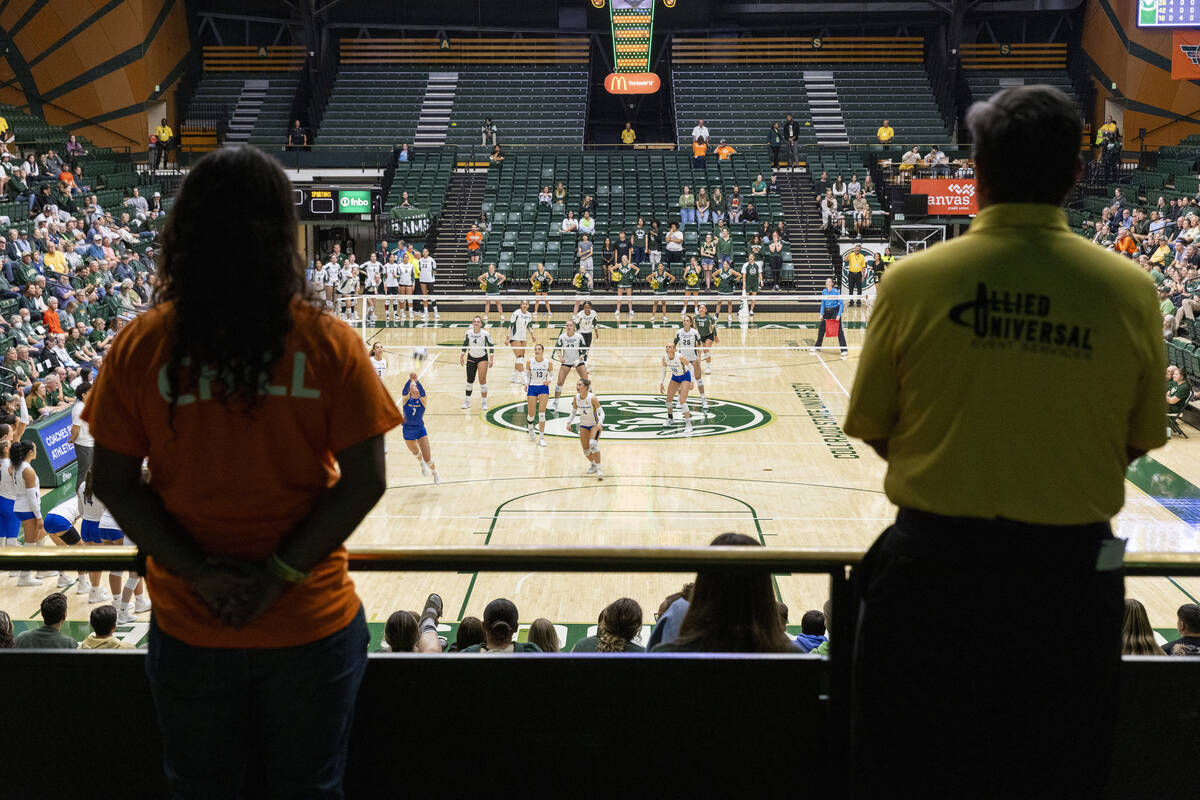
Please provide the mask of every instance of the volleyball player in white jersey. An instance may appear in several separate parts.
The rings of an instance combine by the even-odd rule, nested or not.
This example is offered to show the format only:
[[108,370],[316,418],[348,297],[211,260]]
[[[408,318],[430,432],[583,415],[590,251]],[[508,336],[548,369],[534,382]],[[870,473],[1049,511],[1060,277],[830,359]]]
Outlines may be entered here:
[[[431,295],[436,296],[435,286],[437,265],[435,259],[431,257],[428,248],[422,250],[422,254],[418,262],[418,277],[422,295],[426,298]],[[435,321],[441,319],[436,300],[423,299],[423,307],[422,320],[427,321],[431,302]]]
[[403,320],[406,309],[410,320],[415,320],[415,313],[411,299],[414,287],[414,271],[417,264],[416,259],[412,258],[410,252],[405,252],[399,261],[398,277],[400,300],[399,319]]
[[361,279],[358,266],[349,262],[342,270],[342,278],[337,290],[340,300],[341,312],[344,318],[352,324],[356,323],[356,318],[354,314],[355,299],[361,292]]
[[[14,506],[17,495],[15,483],[5,479],[10,465],[9,454],[10,441],[4,438],[0,443],[0,545],[12,547],[19,546],[18,538],[21,531],[21,524],[14,512]],[[9,573],[9,577],[19,577],[19,570],[14,570]]]
[[494,343],[488,331],[482,327],[482,318],[477,315],[473,319],[471,328],[466,332],[459,363],[466,365],[466,379],[465,396],[462,408],[468,410],[476,374],[479,378],[482,402],[481,408],[486,411],[488,407],[487,398],[488,389],[486,380],[488,369],[494,364]]
[[363,290],[367,298],[367,323],[374,326],[376,320],[375,297],[381,290],[383,265],[378,261],[375,253],[371,253],[366,263],[362,265],[364,277],[363,282]]
[[536,418],[538,429],[537,443],[542,447],[546,446],[544,435],[546,419],[546,410],[549,397],[549,387],[552,362],[545,357],[544,346],[540,343],[535,346],[533,356],[528,363],[525,375],[527,390],[527,409],[526,420],[530,441],[535,441],[534,427]]
[[580,378],[588,380],[588,372],[586,363],[583,358],[585,343],[584,337],[577,332],[574,320],[568,320],[565,325],[565,330],[557,339],[554,352],[551,357],[559,362],[560,366],[555,391],[553,409],[555,413],[559,413],[558,401],[561,395],[563,386],[572,369],[576,369]]
[[[44,546],[50,544],[49,538],[43,536],[46,532],[43,521],[40,496],[40,483],[30,462],[36,455],[36,445],[30,442],[17,441],[10,445],[10,462],[2,478],[11,483],[10,491],[15,495],[14,512],[21,524],[27,546]],[[21,571],[17,586],[35,586],[41,583],[40,578],[58,576],[58,586],[63,589],[72,582],[65,572],[47,571],[39,572],[36,577],[29,571]],[[53,537],[59,544],[70,545],[79,543],[77,532],[74,536],[58,534]]]
[[339,285],[341,277],[341,271],[340,264],[336,258],[335,254],[331,254],[329,260],[325,265],[324,270],[325,304],[326,310],[332,310],[334,307],[334,298],[337,286]]
[[582,352],[582,358],[586,363],[594,336],[598,338],[597,314],[592,308],[590,301],[584,301],[582,309],[573,315],[573,320],[579,333],[584,338],[584,348]]
[[[692,432],[691,413],[687,403],[687,396],[692,384],[690,370],[691,362],[678,354],[674,344],[670,344],[665,347],[666,354],[662,361],[662,373],[660,379],[660,391],[665,394],[668,419],[668,424],[673,424],[674,420],[672,403],[677,393],[685,422],[685,433],[689,436]],[[666,380],[669,373],[671,377],[669,381]]]
[[506,338],[506,344],[512,347],[515,359],[515,363],[510,382],[514,384],[525,385],[524,371],[525,367],[525,345],[527,340],[536,341],[531,329],[532,316],[529,311],[529,303],[528,299],[522,299],[518,309],[513,312],[510,318],[508,332]]
[[585,456],[591,464],[586,474],[594,474],[603,481],[603,474],[598,440],[601,434],[604,415],[597,396],[591,392],[591,381],[585,378],[579,380],[576,385],[576,393],[572,400],[572,410],[567,422],[568,430],[578,415],[579,421],[579,438]]
[[[76,511],[81,518],[80,529],[85,544],[115,546],[129,543],[119,525],[103,503],[92,492],[91,487],[94,476],[90,470],[82,479],[75,497],[51,511],[46,518],[47,530],[56,523],[55,519],[66,508],[65,516],[73,521]],[[89,603],[102,603],[112,600],[118,611],[118,624],[126,624],[136,621],[134,614],[150,610],[151,604],[144,588],[144,583],[136,572],[129,572],[122,585],[123,574],[119,572],[109,572],[110,599],[105,597],[103,590],[99,585],[100,572],[91,572],[89,578],[92,588],[89,594]],[[134,604],[134,593],[139,590],[138,594]]]
[[323,301],[325,296],[325,286],[324,282],[325,274],[325,269],[324,265],[318,262],[309,271],[309,284],[313,297]]
[[393,298],[399,294],[399,278],[400,268],[395,254],[391,254],[383,268],[384,282],[384,293],[385,321],[390,322],[393,318],[393,308],[397,301]]
[[388,365],[382,342],[375,342],[372,346],[369,355],[370,361],[373,368],[381,379],[384,377]]
[[708,405],[703,381],[702,360],[700,356],[701,337],[699,331],[694,327],[693,318],[689,315],[684,315],[683,326],[677,330],[674,339],[674,344],[678,349],[683,358],[690,363],[693,374],[693,383],[700,395],[702,411],[707,411]]

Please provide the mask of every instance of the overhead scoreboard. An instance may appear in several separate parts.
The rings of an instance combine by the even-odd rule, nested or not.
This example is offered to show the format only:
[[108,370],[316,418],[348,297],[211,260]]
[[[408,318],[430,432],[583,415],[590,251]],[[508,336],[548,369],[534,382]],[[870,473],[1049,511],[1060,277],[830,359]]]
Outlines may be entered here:
[[[604,83],[605,89],[611,94],[649,94],[659,91],[660,79],[656,73],[650,71],[650,61],[653,33],[655,0],[607,0],[609,10],[613,43],[613,72],[606,77]],[[668,8],[674,8],[677,0],[660,0]],[[606,0],[592,0],[593,6],[603,8]]]
[[1200,27],[1200,0],[1139,0],[1137,23],[1139,27]]
[[310,222],[370,221],[377,217],[381,208],[381,190],[376,187],[345,187],[323,184],[294,184],[293,200],[299,220]]

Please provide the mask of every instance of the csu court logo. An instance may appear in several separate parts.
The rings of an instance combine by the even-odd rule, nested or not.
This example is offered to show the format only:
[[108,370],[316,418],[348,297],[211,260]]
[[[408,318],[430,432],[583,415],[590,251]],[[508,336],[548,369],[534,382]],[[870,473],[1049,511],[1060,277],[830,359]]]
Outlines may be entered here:
[[[773,421],[773,416],[769,411],[748,404],[709,398],[707,412],[702,412],[694,394],[688,399],[692,415],[693,433],[690,437],[685,435],[682,415],[676,412],[674,424],[668,422],[664,400],[661,395],[639,394],[610,394],[599,397],[604,414],[603,440],[654,440],[708,437],[741,432],[761,427]],[[488,411],[484,418],[491,424],[526,434],[526,401],[522,400],[501,405]],[[571,394],[560,400],[561,413],[556,416],[549,412],[545,432],[548,436],[577,438],[578,431],[566,428]]]

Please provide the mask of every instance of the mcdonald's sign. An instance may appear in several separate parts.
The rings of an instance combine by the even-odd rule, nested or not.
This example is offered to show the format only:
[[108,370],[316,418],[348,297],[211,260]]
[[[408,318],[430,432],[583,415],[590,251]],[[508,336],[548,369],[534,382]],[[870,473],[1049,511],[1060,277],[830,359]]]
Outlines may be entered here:
[[638,94],[651,94],[658,91],[661,84],[659,76],[654,73],[611,73],[604,79],[604,88],[611,94],[617,95]]

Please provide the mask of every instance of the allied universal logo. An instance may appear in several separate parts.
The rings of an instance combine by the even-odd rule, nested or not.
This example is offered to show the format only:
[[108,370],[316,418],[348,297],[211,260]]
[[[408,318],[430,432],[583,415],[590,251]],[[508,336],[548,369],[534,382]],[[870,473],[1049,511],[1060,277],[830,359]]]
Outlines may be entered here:
[[[773,421],[773,415],[765,409],[743,403],[709,398],[708,411],[701,411],[698,400],[694,396],[689,398],[693,427],[692,436],[685,435],[682,415],[677,410],[673,424],[668,421],[663,396],[644,394],[608,394],[600,397],[604,413],[603,440],[654,440],[708,437],[742,432],[761,427]],[[497,406],[486,413],[485,418],[490,423],[522,434],[526,433],[526,401],[522,400]],[[578,438],[577,430],[567,428],[566,423],[569,416],[570,395],[564,395],[560,401],[561,415],[548,414],[545,432],[547,436]]]
[[989,290],[985,283],[979,282],[975,299],[952,306],[948,317],[954,324],[972,329],[974,336],[972,347],[988,349],[1009,349],[1015,347],[1026,351],[1079,359],[1090,359],[1092,354],[1092,328],[1063,321],[1052,316],[1052,301],[1048,295],[1002,290]]

